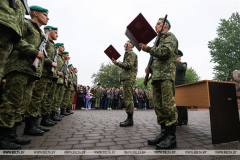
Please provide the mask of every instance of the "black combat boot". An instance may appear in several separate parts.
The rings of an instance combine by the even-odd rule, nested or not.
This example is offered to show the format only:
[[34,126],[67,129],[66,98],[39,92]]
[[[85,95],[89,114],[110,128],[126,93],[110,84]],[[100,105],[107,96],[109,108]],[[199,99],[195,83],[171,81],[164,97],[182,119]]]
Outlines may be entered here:
[[48,115],[48,121],[49,121],[55,125],[57,124],[57,121],[52,121],[54,120],[50,119],[50,115]]
[[65,116],[58,113],[60,112],[55,112],[57,117],[62,118]]
[[12,142],[9,138],[8,133],[9,135],[9,128],[0,127],[0,147],[1,151],[3,149],[21,149],[21,145],[16,144]]
[[66,116],[70,115],[68,114],[70,113],[67,113],[65,109],[61,109],[61,113],[59,114]]
[[29,144],[31,143],[31,139],[27,138],[23,138],[19,137],[16,133],[17,129],[17,125],[15,123],[14,127],[9,129],[9,132],[8,137],[10,141],[11,139],[11,142],[22,145]]
[[168,133],[166,137],[158,144],[157,144],[156,148],[157,150],[168,149],[176,148],[177,143],[176,140],[176,134],[175,136],[176,130],[176,125],[172,125],[166,128],[168,128]]
[[29,118],[26,117],[25,120],[26,120],[25,125],[24,134],[27,135],[40,136],[44,135],[44,131],[41,130],[36,127],[35,124],[36,123],[34,118],[33,117]]
[[40,125],[38,121],[38,117],[34,118],[35,123],[35,127],[45,132],[49,132],[51,130],[48,128],[44,127]]
[[149,138],[148,141],[148,145],[156,145],[160,143],[167,135],[167,131],[168,133],[167,128],[165,125],[165,123],[162,123],[161,126],[161,131],[159,135],[155,138]]
[[122,127],[133,126],[134,122],[133,124],[133,114],[129,114],[128,112],[128,116],[126,120],[122,122],[120,122],[120,127]]
[[63,119],[59,117],[56,115],[56,112],[52,111],[52,114],[50,115],[50,119],[54,121],[61,121]]
[[67,113],[71,114],[75,113],[71,111],[70,108],[67,108],[66,111]]
[[54,123],[53,123],[49,121],[48,115],[42,115],[42,119],[40,125],[45,126],[54,126]]

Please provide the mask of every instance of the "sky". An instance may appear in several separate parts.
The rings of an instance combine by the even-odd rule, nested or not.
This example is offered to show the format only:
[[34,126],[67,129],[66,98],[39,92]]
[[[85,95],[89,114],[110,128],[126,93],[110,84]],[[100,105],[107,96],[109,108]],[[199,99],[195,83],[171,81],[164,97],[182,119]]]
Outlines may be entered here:
[[[146,0],[58,0],[28,0],[29,6],[36,5],[43,7],[49,10],[49,20],[47,24],[58,28],[58,32],[59,36],[55,43],[64,43],[66,51],[68,51],[71,58],[69,63],[78,68],[78,84],[87,85],[93,85],[91,77],[93,73],[97,73],[100,67],[101,63],[112,63],[109,58],[105,55],[104,51],[111,43],[120,54],[124,56],[124,44],[128,39],[125,35],[126,28],[139,13],[142,13],[151,26],[154,28],[157,21],[160,17],[165,17],[166,13],[171,24],[170,31],[178,38],[179,48],[183,53],[182,62],[187,62],[188,66],[193,68],[200,77],[201,80],[212,80],[214,76],[213,71],[214,64],[210,62],[211,60],[210,50],[208,48],[208,42],[214,40],[217,36],[216,30],[219,25],[221,19],[228,19],[233,13],[240,12],[240,0]],[[140,52],[135,48],[132,50],[138,55],[138,72],[137,77],[141,77],[145,76],[144,71],[148,63],[150,56],[148,53],[142,51]],[[153,40],[147,44],[153,47]],[[118,60],[122,61],[123,56]]]

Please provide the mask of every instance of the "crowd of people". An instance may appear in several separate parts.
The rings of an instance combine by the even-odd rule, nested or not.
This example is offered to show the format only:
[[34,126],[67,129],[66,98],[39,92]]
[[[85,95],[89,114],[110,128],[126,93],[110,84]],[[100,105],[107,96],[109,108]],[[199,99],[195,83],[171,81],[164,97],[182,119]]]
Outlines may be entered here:
[[[102,87],[100,83],[98,83],[98,87],[100,90],[100,96],[98,96],[96,92],[96,88],[87,86],[78,85],[77,87],[77,91],[75,92],[74,99],[72,105],[72,110],[82,110],[101,109],[109,110],[116,109],[121,110],[125,108],[124,106],[123,93],[123,87],[118,88],[112,87],[107,88],[106,86]],[[133,95],[134,107],[135,110],[140,109],[152,109],[154,108],[152,92],[151,87],[148,89],[138,89],[136,86],[133,91]],[[96,99],[96,98],[100,98],[100,103],[95,103]]]

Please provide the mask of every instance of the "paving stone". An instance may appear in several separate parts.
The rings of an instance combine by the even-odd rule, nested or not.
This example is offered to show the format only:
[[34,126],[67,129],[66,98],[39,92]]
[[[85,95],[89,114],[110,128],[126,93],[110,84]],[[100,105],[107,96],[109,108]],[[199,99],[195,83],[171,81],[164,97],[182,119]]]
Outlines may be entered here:
[[[118,110],[107,111],[103,110],[92,110],[88,112],[76,110],[73,115],[64,117],[64,119],[55,126],[50,128],[50,132],[46,133],[42,136],[29,136],[23,135],[24,125],[19,126],[17,132],[19,136],[28,137],[32,139],[32,143],[27,145],[22,145],[23,150],[88,150],[147,150],[155,150],[155,146],[150,146],[146,143],[148,138],[155,138],[160,132],[160,126],[157,124],[156,117],[154,110],[139,110],[134,113],[134,126],[130,127],[119,127],[119,122],[123,120],[126,116],[125,112]],[[174,150],[182,150],[186,149],[197,150],[217,150],[221,149],[230,150],[240,150],[240,142],[233,142],[221,144],[214,146],[211,141],[211,132],[209,115],[209,111],[189,111],[189,124],[177,128],[177,148]],[[46,155],[42,156],[21,156],[1,156],[0,160],[5,159],[27,159],[31,160],[36,159],[61,159],[70,159],[74,160],[81,159],[121,159],[125,160],[128,159],[132,160],[141,159],[189,159],[240,159],[240,156],[225,156],[223,155],[217,156],[169,156],[109,156],[105,155],[101,156],[70,156],[50,156]]]

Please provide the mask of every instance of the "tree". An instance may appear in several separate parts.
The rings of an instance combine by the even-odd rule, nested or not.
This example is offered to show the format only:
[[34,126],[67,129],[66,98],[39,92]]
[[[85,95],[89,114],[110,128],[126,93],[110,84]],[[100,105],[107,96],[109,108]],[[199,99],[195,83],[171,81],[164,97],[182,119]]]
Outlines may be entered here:
[[144,77],[137,77],[135,83],[136,84],[138,89],[147,89],[152,86],[151,84],[151,80],[149,81],[147,86],[146,87],[143,83],[144,79]]
[[119,88],[121,84],[119,82],[119,75],[120,69],[119,67],[115,65],[110,63],[106,65],[103,63],[102,63],[98,72],[93,74],[91,78],[93,78],[93,81],[92,81],[94,84],[101,83],[103,87],[105,84],[108,87],[117,87]]
[[240,69],[240,17],[238,11],[237,13],[233,13],[229,19],[228,20],[222,19],[220,19],[220,25],[217,29],[217,33],[218,37],[208,43],[208,47],[210,50],[211,58],[212,56],[211,62],[215,63],[216,64],[213,69],[214,69],[214,79],[217,80],[222,80],[226,79],[229,71],[230,70],[231,72],[237,69]]
[[186,76],[185,74],[186,82],[186,83],[190,83],[195,82],[200,80],[200,78],[196,72],[192,67],[188,68],[187,67]]

